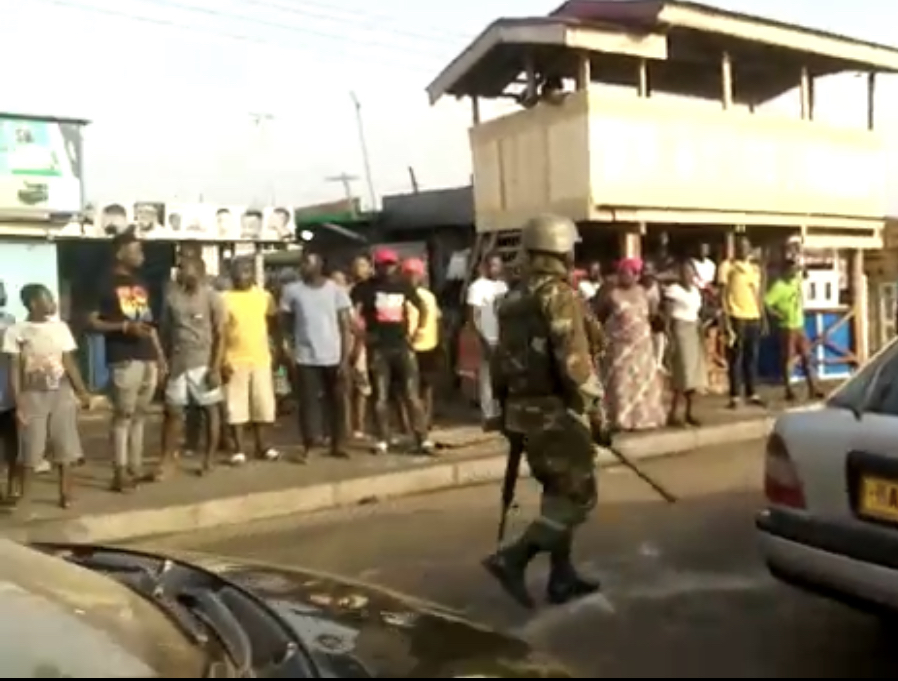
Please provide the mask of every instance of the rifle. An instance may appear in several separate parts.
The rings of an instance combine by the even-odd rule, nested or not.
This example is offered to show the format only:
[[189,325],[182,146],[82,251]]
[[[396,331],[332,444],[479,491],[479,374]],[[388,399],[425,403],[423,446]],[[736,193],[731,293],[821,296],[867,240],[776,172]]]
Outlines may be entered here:
[[502,489],[500,518],[498,529],[497,544],[501,544],[503,540],[509,512],[514,504],[515,489],[520,470],[520,466],[525,447],[525,438],[523,434],[515,433],[506,433],[506,437],[509,444],[509,449]]

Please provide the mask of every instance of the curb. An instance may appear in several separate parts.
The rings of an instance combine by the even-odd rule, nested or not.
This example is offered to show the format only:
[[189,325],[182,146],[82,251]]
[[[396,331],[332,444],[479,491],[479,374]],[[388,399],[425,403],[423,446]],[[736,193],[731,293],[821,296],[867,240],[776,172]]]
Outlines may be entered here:
[[[156,509],[139,509],[102,514],[92,514],[73,519],[34,521],[28,526],[9,529],[5,534],[21,541],[68,541],[98,543],[119,541],[204,530],[297,514],[350,507],[382,500],[500,481],[504,476],[506,457],[500,445],[484,456],[451,462],[447,460],[423,464],[414,468],[300,487],[228,497]],[[746,421],[703,427],[698,429],[621,437],[620,450],[635,460],[645,460],[687,453],[698,448],[733,443],[740,443],[766,437],[777,417],[767,416]],[[608,450],[599,450],[598,466],[606,467],[618,463]],[[524,461],[521,476],[530,476]]]

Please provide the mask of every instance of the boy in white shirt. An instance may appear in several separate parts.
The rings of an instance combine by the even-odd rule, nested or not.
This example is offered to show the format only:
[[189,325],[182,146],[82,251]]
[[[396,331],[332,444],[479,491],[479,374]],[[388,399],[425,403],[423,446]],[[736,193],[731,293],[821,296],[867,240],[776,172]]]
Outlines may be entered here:
[[50,290],[40,284],[27,284],[21,291],[22,304],[28,309],[28,317],[24,322],[13,324],[4,332],[2,350],[10,359],[11,389],[19,438],[18,457],[12,486],[17,488],[8,492],[10,502],[27,497],[30,473],[42,463],[48,450],[59,473],[59,506],[68,508],[72,499],[70,467],[83,457],[77,422],[78,403],[87,408],[91,407],[92,397],[85,386],[73,354],[77,347],[68,325],[52,318],[58,310]]
[[497,302],[508,292],[508,286],[503,277],[503,262],[499,254],[493,253],[485,258],[481,267],[481,275],[469,286],[466,297],[468,316],[468,322],[477,333],[481,347],[481,359],[478,374],[479,400],[485,428],[490,429],[495,427],[500,414],[499,407],[493,398],[489,367],[491,354],[498,340]]

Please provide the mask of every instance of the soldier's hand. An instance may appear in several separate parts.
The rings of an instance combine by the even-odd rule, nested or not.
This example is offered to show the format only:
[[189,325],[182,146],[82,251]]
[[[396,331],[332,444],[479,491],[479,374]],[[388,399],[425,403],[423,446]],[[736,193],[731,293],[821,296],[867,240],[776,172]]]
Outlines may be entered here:
[[590,425],[592,437],[594,442],[601,447],[607,448],[612,446],[613,442],[613,434],[606,419],[599,414],[590,415]]

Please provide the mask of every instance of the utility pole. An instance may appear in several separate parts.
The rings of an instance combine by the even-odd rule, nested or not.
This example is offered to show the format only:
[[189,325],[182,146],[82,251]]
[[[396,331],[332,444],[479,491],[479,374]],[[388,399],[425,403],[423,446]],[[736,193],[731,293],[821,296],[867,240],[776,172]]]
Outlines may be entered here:
[[345,197],[354,213],[356,204],[352,186],[353,183],[359,180],[358,176],[352,175],[345,172],[343,172],[337,175],[326,177],[324,181],[331,182],[336,182],[341,184],[343,188]]
[[274,177],[272,169],[272,156],[269,135],[269,125],[275,118],[273,114],[265,112],[249,112],[250,119],[256,131],[260,147],[262,152],[260,156],[264,165],[261,176],[265,178],[267,198],[265,197],[271,207],[276,206],[277,201]]
[[359,143],[371,208],[373,212],[377,207],[377,200],[370,163],[370,159],[361,107],[361,104],[355,92],[350,92],[350,97],[354,106],[359,139]]

